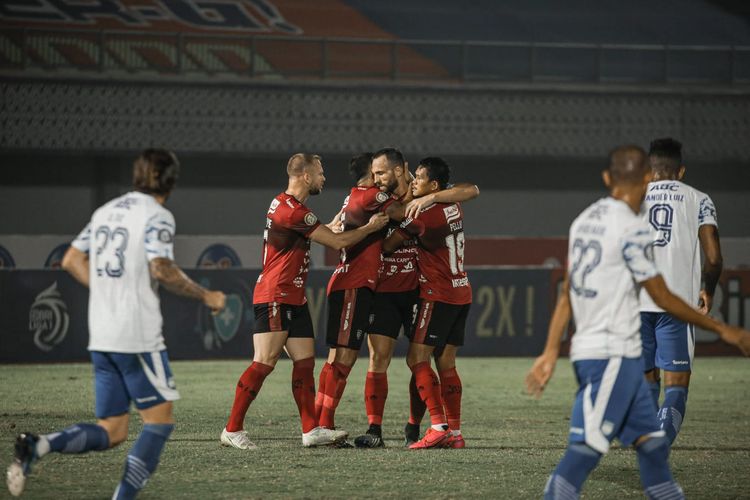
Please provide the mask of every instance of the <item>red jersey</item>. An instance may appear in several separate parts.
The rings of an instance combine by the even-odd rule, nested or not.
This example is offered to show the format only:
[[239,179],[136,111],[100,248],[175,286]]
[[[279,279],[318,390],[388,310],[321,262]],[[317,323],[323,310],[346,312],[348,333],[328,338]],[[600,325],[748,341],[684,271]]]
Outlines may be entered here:
[[[327,292],[365,287],[375,290],[382,259],[381,258],[383,230],[367,235],[361,242],[341,250],[339,262],[329,282]],[[381,191],[376,187],[357,187],[352,188],[349,196],[344,201],[342,216],[345,230],[350,230],[366,225],[372,215],[385,210],[395,199],[391,196]]]
[[417,256],[420,275],[420,298],[431,301],[437,301],[452,304],[469,304],[472,300],[472,290],[463,265],[465,239],[463,229],[463,211],[458,203],[436,203],[423,210],[416,218],[425,224],[424,234],[420,236]]
[[264,235],[263,258],[263,269],[257,280],[253,297],[253,304],[273,302],[294,305],[301,305],[305,303],[305,285],[309,269],[309,257],[310,243],[309,236],[320,224],[317,217],[303,204],[289,194],[281,193],[273,199],[268,210]]
[[[383,256],[383,262],[376,290],[378,292],[402,292],[414,290],[418,285],[417,262],[418,242],[416,236],[402,243],[404,244],[391,254]],[[388,228],[388,237],[399,225],[393,225]]]

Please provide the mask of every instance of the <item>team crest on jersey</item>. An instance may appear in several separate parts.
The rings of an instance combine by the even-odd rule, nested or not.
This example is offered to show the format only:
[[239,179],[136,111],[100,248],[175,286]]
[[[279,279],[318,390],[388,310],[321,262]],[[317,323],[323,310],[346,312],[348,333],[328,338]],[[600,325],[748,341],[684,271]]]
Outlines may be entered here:
[[29,330],[34,333],[34,343],[41,351],[48,352],[63,341],[66,336],[69,325],[69,317],[66,304],[57,288],[57,281],[40,293],[36,298],[29,311]]
[[382,204],[383,203],[389,199],[389,195],[381,191],[377,193],[375,197],[377,202]]
[[309,226],[310,226],[314,225],[317,221],[318,220],[316,216],[311,212],[309,212],[305,215],[304,220],[304,222]]
[[460,211],[457,205],[454,204],[444,208],[443,209],[446,219],[446,222],[451,222],[459,218],[460,218]]

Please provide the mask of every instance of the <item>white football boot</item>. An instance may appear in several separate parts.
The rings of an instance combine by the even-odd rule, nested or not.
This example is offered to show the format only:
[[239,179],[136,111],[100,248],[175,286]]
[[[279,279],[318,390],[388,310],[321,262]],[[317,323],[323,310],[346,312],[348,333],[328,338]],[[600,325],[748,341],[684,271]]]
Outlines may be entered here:
[[340,430],[333,430],[322,427],[316,427],[310,431],[302,434],[302,442],[304,447],[311,447],[335,444],[345,440],[348,436],[348,432]]
[[230,446],[238,449],[249,450],[257,449],[257,447],[250,439],[247,431],[243,430],[233,432],[229,432],[225,427],[221,434],[220,441],[223,446]]

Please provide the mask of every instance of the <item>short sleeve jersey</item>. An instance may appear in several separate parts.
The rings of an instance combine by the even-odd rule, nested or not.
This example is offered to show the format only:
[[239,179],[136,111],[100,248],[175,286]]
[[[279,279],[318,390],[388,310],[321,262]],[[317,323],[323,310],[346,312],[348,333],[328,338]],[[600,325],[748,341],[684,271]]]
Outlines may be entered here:
[[[358,243],[341,250],[338,264],[328,284],[328,293],[338,290],[353,289],[365,287],[375,290],[382,259],[381,255],[384,230],[370,234]],[[376,187],[364,187],[358,186],[351,189],[349,196],[344,201],[342,212],[344,230],[351,230],[366,225],[374,214],[383,211],[395,200],[392,196],[381,191]]]
[[576,331],[571,342],[571,360],[594,359],[607,359],[613,357],[637,357],[641,355],[640,321],[638,295],[640,283],[656,276],[658,272],[654,264],[651,248],[651,234],[641,214],[636,214],[622,201],[609,197],[597,201],[582,212],[571,225],[569,236],[567,269],[570,283],[570,298],[576,325]]
[[463,228],[463,212],[459,203],[436,203],[422,210],[416,218],[425,224],[424,234],[418,238],[419,243],[417,256],[419,272],[420,298],[427,300],[459,305],[472,303],[472,291],[467,274],[464,270],[464,258],[465,238]]
[[[417,246],[418,243],[416,238],[408,235],[409,239],[404,242],[399,248],[389,255],[383,255],[383,260],[379,276],[376,292],[405,292],[414,290],[418,287]],[[387,230],[386,239],[394,231],[398,230],[399,224],[391,222]],[[403,202],[401,198],[397,201]]]
[[282,192],[272,200],[267,213],[263,247],[263,267],[254,289],[253,303],[258,304],[274,302],[293,305],[301,305],[305,303],[305,286],[309,270],[310,254],[310,235],[321,223],[311,210],[291,195]]
[[[701,276],[701,256],[698,232],[701,225],[718,225],[715,206],[709,196],[679,181],[666,180],[650,183],[645,200],[646,218],[653,235],[654,255],[656,265],[662,274],[669,289],[690,305],[698,305]],[[651,312],[664,312],[653,301],[644,289],[641,293],[641,310]]]
[[130,192],[107,203],[95,211],[89,223],[72,243],[73,247],[89,254],[90,287],[89,300],[89,350],[106,352],[133,353],[158,351],[165,348],[157,283],[150,275],[149,262],[158,257],[174,260],[173,245],[175,233],[175,221],[173,215],[150,195],[137,192]]

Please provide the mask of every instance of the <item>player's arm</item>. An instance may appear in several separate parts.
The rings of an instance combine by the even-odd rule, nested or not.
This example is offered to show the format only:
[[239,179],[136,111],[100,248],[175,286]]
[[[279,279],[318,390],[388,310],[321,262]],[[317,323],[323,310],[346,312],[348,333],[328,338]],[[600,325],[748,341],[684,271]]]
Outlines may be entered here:
[[406,217],[415,217],[424,208],[434,203],[452,203],[468,201],[480,195],[479,189],[476,185],[468,183],[458,183],[447,189],[442,190],[414,199],[407,204],[405,213]]
[[527,393],[539,398],[553,374],[559,354],[561,343],[572,315],[572,311],[569,293],[569,281],[567,272],[549,324],[547,339],[543,353],[536,359],[525,380]]
[[348,247],[357,243],[363,239],[368,235],[381,229],[388,223],[388,218],[383,212],[372,216],[367,224],[358,228],[339,233],[335,233],[326,226],[321,224],[309,234],[310,239],[325,246],[338,250]]
[[699,309],[704,315],[710,312],[715,291],[723,266],[718,229],[715,225],[706,224],[700,226],[698,234],[701,246],[704,256],[702,275],[703,288],[699,291]]
[[680,320],[717,333],[724,341],[739,348],[745,356],[750,356],[750,332],[737,327],[730,326],[702,313],[689,305],[669,290],[660,274],[641,283],[655,303],[659,307]]
[[171,259],[161,257],[157,257],[150,260],[149,265],[149,269],[151,276],[159,282],[167,290],[177,295],[201,301],[215,312],[222,310],[225,306],[225,294],[220,291],[215,291],[209,290],[201,286],[188,277]]
[[89,286],[89,261],[88,254],[71,245],[64,255],[61,265],[62,268],[69,273],[80,283],[87,287]]
[[400,247],[407,241],[423,234],[425,230],[425,224],[421,221],[417,219],[405,218],[401,222],[397,228],[384,240],[382,248],[383,254],[387,255],[392,253]]

